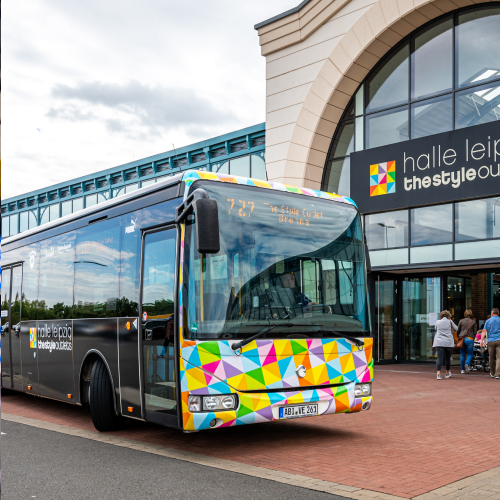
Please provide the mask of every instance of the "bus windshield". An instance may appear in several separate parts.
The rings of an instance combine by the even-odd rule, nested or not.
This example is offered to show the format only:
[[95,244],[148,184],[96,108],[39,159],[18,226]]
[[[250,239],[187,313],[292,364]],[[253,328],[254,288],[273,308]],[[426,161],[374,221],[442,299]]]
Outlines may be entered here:
[[364,247],[359,214],[354,207],[346,204],[303,195],[245,186],[198,180],[195,187],[202,187],[218,205],[220,236],[220,250],[217,254],[201,255],[197,252],[195,216],[188,217],[185,231],[182,293],[183,337],[193,339],[243,339],[274,326],[263,338],[303,338],[334,337],[342,334],[361,337],[370,335],[367,294],[365,280]]

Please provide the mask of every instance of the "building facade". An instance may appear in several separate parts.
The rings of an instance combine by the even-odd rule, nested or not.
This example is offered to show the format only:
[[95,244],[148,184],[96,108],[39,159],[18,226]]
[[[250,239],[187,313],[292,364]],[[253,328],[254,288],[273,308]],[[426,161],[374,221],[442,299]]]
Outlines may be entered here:
[[434,361],[437,352],[431,347],[440,310],[449,309],[457,323],[470,308],[481,326],[492,307],[499,305],[500,259],[500,2],[475,3],[468,0],[306,0],[294,9],[256,26],[267,65],[266,128],[266,163],[268,179],[339,193],[353,198],[363,215],[371,263],[370,290],[377,362]]

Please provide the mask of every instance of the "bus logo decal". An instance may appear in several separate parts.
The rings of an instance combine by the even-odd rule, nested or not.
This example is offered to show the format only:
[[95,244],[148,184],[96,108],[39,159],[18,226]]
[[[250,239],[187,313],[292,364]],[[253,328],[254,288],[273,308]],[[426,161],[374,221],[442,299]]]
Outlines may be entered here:
[[30,348],[35,348],[36,350],[37,344],[37,335],[36,328],[30,328]]

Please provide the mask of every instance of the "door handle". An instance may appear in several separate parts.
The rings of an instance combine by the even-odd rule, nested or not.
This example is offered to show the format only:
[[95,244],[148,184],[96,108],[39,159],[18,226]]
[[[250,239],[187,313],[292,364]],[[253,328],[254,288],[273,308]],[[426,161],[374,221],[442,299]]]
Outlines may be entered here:
[[145,340],[152,340],[153,338],[153,330],[151,329],[146,329],[144,330],[145,336]]

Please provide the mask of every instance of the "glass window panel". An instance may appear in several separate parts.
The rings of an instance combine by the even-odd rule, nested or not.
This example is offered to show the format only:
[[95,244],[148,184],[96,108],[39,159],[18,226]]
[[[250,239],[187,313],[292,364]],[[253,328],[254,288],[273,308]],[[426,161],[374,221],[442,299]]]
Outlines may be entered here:
[[455,245],[455,260],[474,260],[484,258],[497,258],[500,254],[500,238],[495,240],[483,241],[479,242],[457,243]]
[[81,196],[80,198],[76,198],[72,200],[73,202],[73,213],[74,213],[83,209],[83,199]]
[[412,247],[410,250],[410,263],[417,263],[436,262],[449,261],[453,260],[453,244],[448,244],[446,245],[441,245],[417,247]]
[[403,249],[382,250],[374,251],[370,251],[369,254],[371,266],[376,267],[397,265],[408,264],[408,248],[401,248]]
[[61,204],[61,216],[63,217],[72,213],[72,202],[70,199],[69,201],[63,202]]
[[37,215],[37,211],[36,210],[32,210],[28,212],[29,225],[29,229],[31,229],[35,227],[37,227],[38,223]]
[[20,214],[20,232],[23,232],[29,229],[28,216],[28,212],[23,212],[21,213]]
[[[355,115],[355,102],[353,101],[351,101],[345,111],[345,115],[343,117],[344,120],[346,120],[354,117]],[[361,113],[362,115],[362,110]]]
[[113,196],[113,198],[119,197],[120,196],[124,194],[125,194],[124,188],[122,187],[118,188],[116,188],[112,190]]
[[405,106],[394,110],[381,112],[366,116],[366,140],[367,148],[377,147],[404,141],[409,139],[408,108],[409,107]]
[[120,241],[120,226],[115,219],[111,219],[76,230],[75,285],[75,307],[74,318],[109,317],[116,316],[119,287]]
[[493,198],[456,203],[455,208],[456,228],[455,241],[465,241],[479,239],[500,238],[500,197]]
[[246,177],[250,177],[250,156],[246,156],[230,160],[230,174],[240,176]]
[[452,89],[453,81],[453,23],[451,17],[427,29],[423,32],[414,37],[414,49],[412,56],[413,68],[412,97],[417,98]]
[[485,85],[469,90],[455,93],[456,102],[455,121],[455,128],[461,128],[495,121],[500,119],[500,86]]
[[256,179],[267,180],[266,170],[265,165],[264,153],[260,153],[258,154],[253,154],[251,157],[251,177]]
[[500,77],[500,8],[496,7],[463,12],[458,15],[458,22],[456,30],[457,48],[458,80],[459,87]]
[[49,208],[49,212],[50,220],[51,221],[55,220],[59,218],[59,203],[48,206],[50,207]]
[[409,95],[409,46],[406,44],[394,54],[373,74],[366,80],[367,111],[378,109],[408,102]]
[[411,131],[412,139],[440,133],[452,130],[453,126],[452,94],[445,96],[428,100],[411,106]]
[[365,232],[369,249],[390,248],[408,246],[409,242],[408,237],[408,210],[397,211],[370,215],[365,215]]
[[97,196],[98,195],[95,194],[91,195],[85,196],[85,207],[88,208],[93,206],[97,204]]
[[355,98],[355,112],[356,116],[361,116],[364,112],[364,105],[363,101],[364,91],[364,84],[362,84],[356,93]]
[[161,176],[156,178],[156,182],[160,182],[165,180],[166,179],[170,177],[175,174],[166,174],[168,175]]
[[216,173],[225,174],[229,174],[229,162],[227,161],[221,164],[212,165],[212,171]]
[[357,117],[355,120],[355,151],[362,151],[364,148],[364,118],[362,117]]
[[75,232],[70,232],[45,241],[41,242],[39,292],[38,297],[39,305],[37,314],[39,319],[60,319],[72,317],[73,299],[73,287],[75,252]]
[[28,245],[22,248],[23,254],[23,259],[28,265],[23,266],[22,304],[22,320],[37,320],[37,310],[39,306],[39,302],[37,300],[38,295],[40,252],[40,244],[38,243],[32,245]]
[[339,125],[334,137],[330,157],[334,158],[346,156],[351,154],[354,150],[354,125],[353,121],[348,123],[342,123]]
[[40,208],[40,225],[47,223],[50,221],[50,217],[49,208],[47,207],[42,207],[44,208]]
[[441,243],[452,242],[453,231],[452,214],[452,204],[442,205],[412,209],[411,212],[411,245],[419,245]]
[[2,238],[6,238],[9,237],[10,231],[9,217],[7,215],[6,217],[2,217]]
[[157,179],[153,179],[155,178],[151,179],[145,180],[141,182],[141,187],[145,187],[150,185],[155,184],[156,180]]
[[129,193],[134,191],[138,189],[138,183],[133,183],[135,184],[130,184],[125,186],[125,193]]
[[350,192],[350,160],[348,156],[347,158],[336,160],[330,160],[327,164],[322,190],[332,193],[342,194],[344,196],[349,196]]
[[14,214],[10,216],[10,236],[12,236],[18,234],[19,230],[19,214]]

